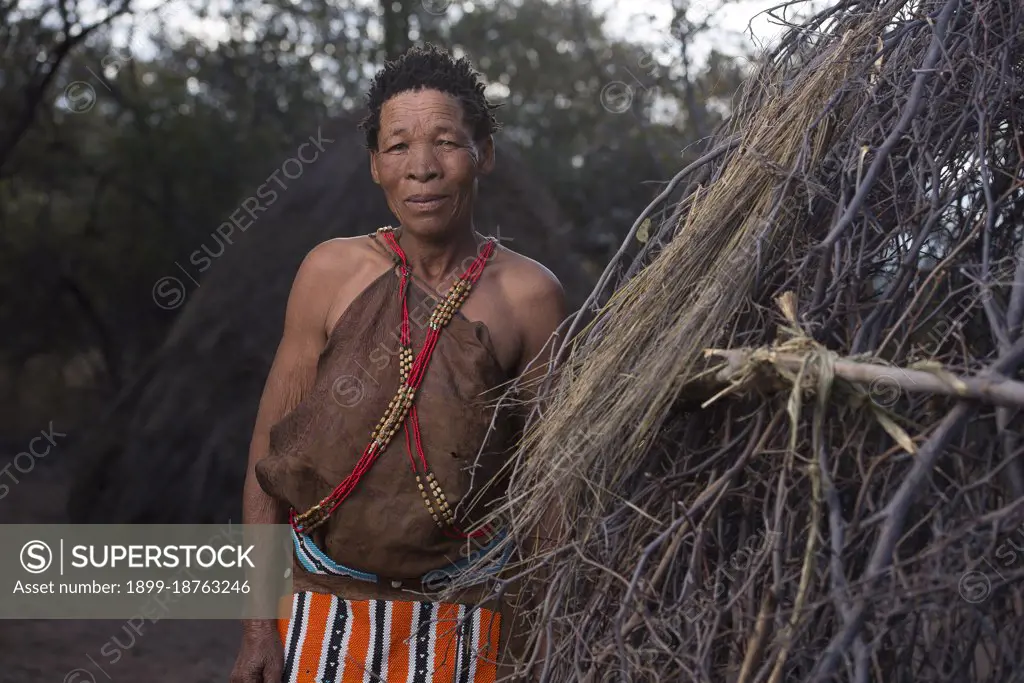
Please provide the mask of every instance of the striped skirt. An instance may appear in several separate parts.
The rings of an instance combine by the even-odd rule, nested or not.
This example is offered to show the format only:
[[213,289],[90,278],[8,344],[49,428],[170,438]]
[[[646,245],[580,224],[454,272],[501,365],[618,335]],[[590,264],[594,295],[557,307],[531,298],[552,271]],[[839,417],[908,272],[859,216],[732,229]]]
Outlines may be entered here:
[[489,683],[495,682],[501,614],[490,610],[453,604],[380,600],[348,600],[324,593],[300,592],[293,596],[290,619],[279,619],[279,629],[284,645],[283,683]]

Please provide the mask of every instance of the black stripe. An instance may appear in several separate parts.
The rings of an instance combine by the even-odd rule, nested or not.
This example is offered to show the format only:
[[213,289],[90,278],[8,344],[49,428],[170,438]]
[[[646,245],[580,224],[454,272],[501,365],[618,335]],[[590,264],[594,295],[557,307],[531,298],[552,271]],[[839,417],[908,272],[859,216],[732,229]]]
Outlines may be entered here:
[[344,654],[341,650],[345,629],[348,619],[347,601],[339,597],[334,618],[331,625],[331,634],[329,639],[324,668],[324,680],[331,681],[335,680]]
[[286,682],[290,680],[293,674],[296,663],[300,640],[303,620],[306,612],[307,602],[309,598],[308,593],[302,592],[295,594],[293,599],[295,603],[293,619],[291,626],[292,631],[284,664],[282,675],[282,680]]
[[322,573],[330,575],[338,575],[337,573],[330,570],[317,558],[309,550],[306,544],[308,541],[300,535],[299,542],[301,547],[308,561],[309,561]]
[[461,652],[461,668],[456,672],[457,678],[457,683],[470,683],[471,664],[475,655],[474,650],[475,644],[473,641],[473,627],[474,621],[478,618],[479,612],[475,607],[468,607],[465,615],[459,628],[460,632],[459,648]]
[[434,616],[433,603],[423,602],[418,605],[419,622],[414,644],[415,650],[413,683],[427,683],[433,677],[428,675],[430,641],[429,637]]
[[386,623],[386,602],[383,600],[375,600],[372,617],[376,626],[374,640],[372,644],[373,652],[370,668],[371,675],[379,678],[383,676],[382,667],[383,662],[384,636],[384,632],[387,628]]

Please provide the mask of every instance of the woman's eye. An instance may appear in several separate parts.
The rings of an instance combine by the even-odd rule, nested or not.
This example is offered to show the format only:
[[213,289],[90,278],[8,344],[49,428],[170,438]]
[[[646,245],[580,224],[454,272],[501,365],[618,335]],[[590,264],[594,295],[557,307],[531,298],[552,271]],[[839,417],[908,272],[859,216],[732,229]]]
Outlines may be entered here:
[[441,145],[446,147],[453,148],[459,146],[455,142],[447,140],[443,140],[439,142]]
[[407,145],[404,143],[399,143],[392,146],[388,149],[389,152],[396,151],[402,151],[406,149]]

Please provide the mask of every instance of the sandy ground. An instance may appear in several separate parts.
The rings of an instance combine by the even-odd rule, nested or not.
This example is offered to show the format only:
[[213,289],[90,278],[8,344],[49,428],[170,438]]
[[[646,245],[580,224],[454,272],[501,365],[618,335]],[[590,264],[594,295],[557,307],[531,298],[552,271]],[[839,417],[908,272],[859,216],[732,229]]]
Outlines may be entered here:
[[[237,651],[240,633],[237,621],[162,620],[142,625],[139,635],[123,621],[34,620],[30,621],[0,620],[0,683],[226,683]],[[37,461],[38,467],[25,475],[0,502],[0,524],[63,523],[66,480],[59,463]]]

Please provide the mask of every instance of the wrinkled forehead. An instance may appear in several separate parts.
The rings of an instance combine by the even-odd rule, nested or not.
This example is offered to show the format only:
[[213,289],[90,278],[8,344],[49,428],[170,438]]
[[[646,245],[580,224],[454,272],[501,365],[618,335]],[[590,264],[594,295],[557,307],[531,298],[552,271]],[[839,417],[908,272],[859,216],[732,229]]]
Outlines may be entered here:
[[442,132],[471,136],[472,132],[466,124],[464,112],[461,102],[453,96],[436,90],[408,91],[394,95],[382,105],[380,117],[380,136],[385,137],[403,135],[432,135]]

